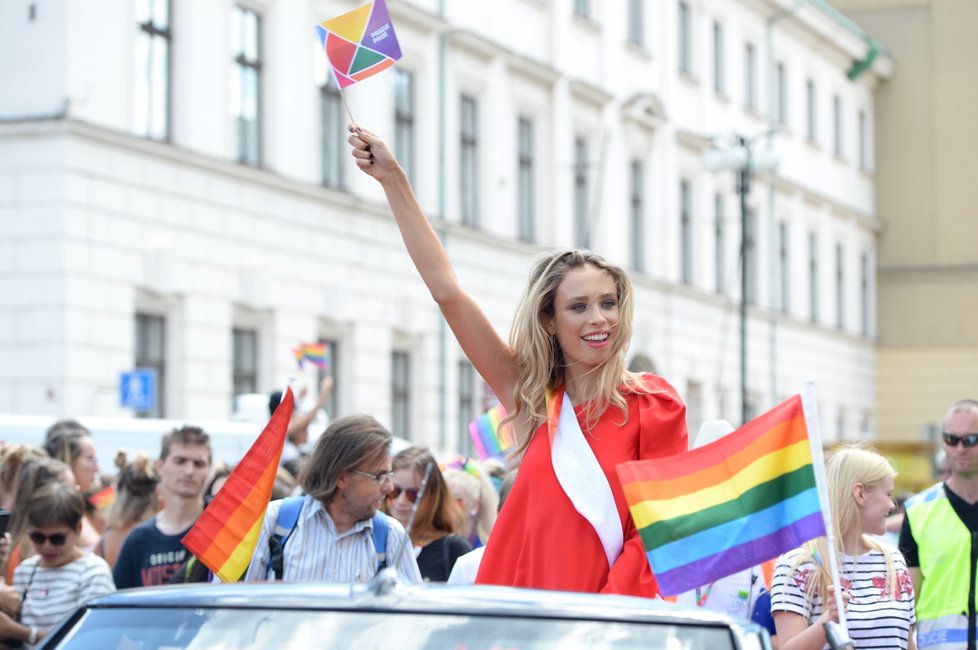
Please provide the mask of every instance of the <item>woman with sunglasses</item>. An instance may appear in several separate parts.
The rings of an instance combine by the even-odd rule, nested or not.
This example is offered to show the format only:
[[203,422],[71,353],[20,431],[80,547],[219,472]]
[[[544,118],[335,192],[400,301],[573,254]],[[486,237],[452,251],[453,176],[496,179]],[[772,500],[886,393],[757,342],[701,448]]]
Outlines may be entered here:
[[[433,582],[446,582],[457,559],[472,550],[467,540],[458,534],[462,529],[464,517],[458,503],[450,492],[436,461],[428,449],[408,446],[393,458],[393,489],[387,494],[386,505],[388,513],[407,528],[413,508],[417,505],[417,511],[409,532],[421,574],[424,579]],[[418,501],[420,486],[426,467],[430,464],[432,468],[421,501]]]
[[14,573],[14,585],[21,593],[20,623],[5,614],[0,614],[0,637],[23,640],[29,648],[36,646],[57,623],[86,600],[115,590],[110,569],[105,560],[95,554],[82,551],[76,544],[82,529],[85,506],[82,496],[74,487],[55,482],[41,488],[33,496],[27,515],[29,527],[27,534],[38,554],[20,563]]

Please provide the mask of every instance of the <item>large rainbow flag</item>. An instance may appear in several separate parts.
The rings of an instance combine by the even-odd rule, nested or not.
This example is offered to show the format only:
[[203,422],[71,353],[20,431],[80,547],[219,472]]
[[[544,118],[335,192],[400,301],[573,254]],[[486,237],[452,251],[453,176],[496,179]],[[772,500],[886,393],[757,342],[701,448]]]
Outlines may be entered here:
[[291,388],[287,388],[279,405],[263,431],[239,463],[235,466],[224,485],[182,540],[183,545],[224,582],[236,582],[245,572],[251,560],[271,496],[289,422],[294,406],[294,398]]
[[363,80],[390,66],[401,57],[401,52],[386,3],[382,0],[375,1],[317,25],[316,30],[335,76],[338,86],[342,88]]
[[795,396],[714,443],[666,458],[626,462],[617,467],[634,522],[640,533],[650,564],[664,596],[678,594],[771,559],[811,539],[825,535],[825,525],[815,477],[812,451],[801,396]]

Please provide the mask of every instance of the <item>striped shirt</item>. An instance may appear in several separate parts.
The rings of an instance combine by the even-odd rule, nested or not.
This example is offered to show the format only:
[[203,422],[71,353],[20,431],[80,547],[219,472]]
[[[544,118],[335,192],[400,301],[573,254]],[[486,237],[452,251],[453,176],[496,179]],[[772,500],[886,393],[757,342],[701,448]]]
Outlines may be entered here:
[[21,622],[27,626],[34,626],[42,630],[49,630],[88,599],[115,591],[111,570],[105,560],[91,553],[85,553],[81,558],[60,567],[48,568],[40,565],[40,556],[36,555],[20,563],[15,570],[13,584],[22,596]]
[[[893,563],[897,595],[887,589],[886,580],[887,575],[885,558],[882,552],[874,550],[859,556],[839,554],[840,580],[844,589],[852,596],[845,613],[850,637],[856,648],[908,648],[909,628],[915,624],[914,592],[911,578],[903,557],[896,549],[887,547]],[[807,548],[802,547],[781,555],[776,566],[771,593],[771,612],[784,611],[802,615],[811,625],[824,613],[822,595],[816,594],[810,602],[806,596],[808,577],[816,567]],[[802,562],[792,571],[798,561],[806,556],[808,560]]]
[[[357,522],[350,530],[338,533],[333,521],[321,503],[306,495],[296,526],[285,545],[283,567],[283,580],[288,582],[319,581],[344,583],[357,582],[370,582],[376,573],[377,559],[372,537],[372,519]],[[244,581],[259,581],[274,578],[268,569],[270,552],[269,541],[282,501],[273,501],[268,507],[253,557],[245,575]],[[409,584],[420,583],[422,579],[410,543],[395,567],[401,580]],[[389,566],[394,566],[394,555],[405,534],[401,524],[389,516],[386,554]]]

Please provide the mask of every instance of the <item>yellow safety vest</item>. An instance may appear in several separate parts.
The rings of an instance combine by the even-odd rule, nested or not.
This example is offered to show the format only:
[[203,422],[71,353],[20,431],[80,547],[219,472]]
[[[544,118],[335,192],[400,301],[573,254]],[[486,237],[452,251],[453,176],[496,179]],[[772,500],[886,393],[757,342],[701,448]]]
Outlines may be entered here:
[[932,650],[958,650],[968,647],[968,615],[974,615],[975,609],[974,602],[969,603],[969,593],[974,587],[976,573],[971,559],[975,542],[973,535],[954,510],[946,494],[943,483],[939,483],[907,500],[906,513],[913,537],[917,544],[919,567],[922,578],[920,590],[916,595],[917,637],[918,648]]

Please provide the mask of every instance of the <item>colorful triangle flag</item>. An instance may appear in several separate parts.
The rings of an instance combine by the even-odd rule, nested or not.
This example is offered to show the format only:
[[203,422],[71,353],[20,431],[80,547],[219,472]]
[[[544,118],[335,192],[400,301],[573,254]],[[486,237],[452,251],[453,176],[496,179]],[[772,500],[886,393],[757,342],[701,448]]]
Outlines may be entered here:
[[195,524],[182,540],[183,545],[224,582],[236,582],[243,575],[251,561],[274,485],[289,422],[294,406],[294,398],[291,388],[287,388],[279,405],[263,431],[239,463],[235,466],[224,485],[200,516]]
[[826,533],[823,511],[818,492],[811,441],[800,396],[795,396],[715,442],[671,457],[622,463],[617,469],[631,513],[662,595],[676,595],[764,562]]
[[339,16],[323,22],[316,26],[316,30],[339,87],[342,88],[363,80],[390,66],[401,57],[401,52],[386,3],[382,0],[375,1]]

